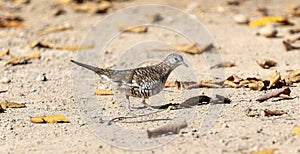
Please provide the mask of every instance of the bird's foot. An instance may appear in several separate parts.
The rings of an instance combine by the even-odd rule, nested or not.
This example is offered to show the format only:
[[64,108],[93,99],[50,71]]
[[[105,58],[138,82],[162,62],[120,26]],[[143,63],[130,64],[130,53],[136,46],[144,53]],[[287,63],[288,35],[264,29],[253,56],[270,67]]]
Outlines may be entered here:
[[156,108],[154,108],[148,104],[144,101],[141,103],[145,106],[144,107],[150,110],[154,110]]

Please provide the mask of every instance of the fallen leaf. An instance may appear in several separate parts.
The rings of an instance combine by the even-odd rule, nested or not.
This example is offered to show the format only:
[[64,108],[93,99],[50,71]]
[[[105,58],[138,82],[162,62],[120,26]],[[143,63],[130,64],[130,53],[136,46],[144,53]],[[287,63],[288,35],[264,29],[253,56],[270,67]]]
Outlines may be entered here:
[[268,68],[273,67],[277,65],[277,63],[275,61],[271,60],[263,59],[265,60],[260,60],[256,61],[258,65],[265,69],[270,69]]
[[37,50],[35,51],[34,52],[23,55],[17,57],[13,57],[6,62],[5,65],[5,66],[10,64],[14,65],[23,64],[27,64],[30,59],[39,59],[40,57],[40,51]]
[[103,90],[95,89],[96,96],[97,95],[113,95],[113,92],[110,90]]
[[283,110],[273,110],[265,109],[264,112],[264,116],[268,116],[266,117],[273,116],[280,116],[284,114],[287,114],[287,112]]
[[141,26],[143,25],[139,26],[132,26],[134,27],[124,25],[122,24],[117,24],[118,29],[123,32],[132,33],[146,33],[148,30],[148,26]]
[[197,96],[189,98],[179,105],[182,107],[190,107],[198,105],[207,104],[211,101],[211,98],[205,95],[199,95],[201,96]]
[[279,71],[278,73],[277,71],[272,73],[267,77],[266,81],[267,80],[270,82],[267,88],[268,89],[272,88],[270,87],[275,87],[277,83],[281,80],[281,75],[280,77]]
[[74,8],[75,11],[82,12],[87,12],[91,14],[102,13],[106,13],[108,9],[112,7],[112,3],[107,1],[102,1],[99,3],[87,2],[80,4],[76,5]]
[[22,108],[26,107],[25,104],[23,104],[12,102],[1,102],[0,105],[2,109],[11,108]]
[[263,26],[269,23],[275,22],[278,23],[287,24],[291,24],[286,18],[279,16],[265,16],[263,17],[262,17],[253,21],[251,21],[248,25],[251,27],[256,27]]
[[168,81],[165,83],[165,87],[176,87],[178,89],[182,88],[181,87],[181,85],[179,81]]
[[292,133],[293,135],[297,135],[300,136],[300,126],[294,126],[292,129]]
[[235,75],[232,75],[228,77],[224,82],[224,86],[230,87],[233,88],[237,88],[241,87],[240,84],[241,81],[243,81],[243,79]]
[[71,4],[73,0],[57,0],[57,4],[66,6],[67,5]]
[[0,17],[0,28],[23,28],[26,26],[23,23],[23,19],[21,17],[17,17],[17,16],[15,17]]
[[32,48],[38,47],[41,48],[58,49],[61,50],[75,50],[73,51],[79,50],[83,50],[87,49],[94,48],[94,45],[78,46],[58,46],[52,43],[48,42],[41,41],[38,41],[31,43],[25,47]]
[[224,62],[223,62],[211,67],[212,68],[216,68],[227,67],[231,67],[236,66],[234,62],[226,61]]
[[215,88],[221,88],[222,86],[218,84],[214,83],[210,81],[200,81],[199,86],[200,87]]
[[260,91],[265,87],[265,83],[263,81],[257,80],[249,80],[251,81],[247,80],[248,81],[250,82],[246,84],[241,84],[242,86],[247,87],[248,87],[252,90],[256,90]]
[[296,50],[300,49],[300,45],[299,47],[297,46],[295,46],[288,42],[284,40],[283,41],[284,46],[286,50],[286,51],[295,50]]
[[203,46],[197,45],[199,44],[193,43],[195,44],[182,44],[174,45],[174,48],[179,51],[192,54],[199,54],[203,52],[212,48],[213,47],[212,43],[207,44]]
[[30,120],[32,123],[52,123],[50,124],[57,123],[67,123],[69,122],[66,117],[62,114],[57,115],[43,116],[41,116],[31,117]]
[[273,97],[277,97],[281,95],[282,94],[284,94],[290,96],[291,90],[287,87],[283,88],[277,89],[262,96],[255,100],[261,102],[262,102],[269,99]]
[[4,56],[9,54],[9,49],[6,49],[0,52],[0,59]]
[[29,4],[30,2],[30,0],[13,0],[13,3],[18,6],[21,5],[25,4]]
[[44,29],[39,31],[39,34],[43,35],[46,34],[57,32],[66,30],[74,28],[69,24],[64,24],[62,25],[50,28]]
[[168,124],[163,126],[157,127],[159,128],[149,129],[147,131],[148,137],[151,138],[156,137],[160,135],[169,133],[178,134],[180,131],[182,129],[186,127],[187,127],[187,123],[185,122],[177,122],[179,123]]
[[277,150],[279,149],[273,148],[269,148],[271,149],[265,149],[257,152],[253,152],[250,154],[272,154]]
[[286,84],[290,85],[297,82],[300,82],[300,69],[296,70],[290,73],[286,76],[285,77],[283,80],[284,80]]

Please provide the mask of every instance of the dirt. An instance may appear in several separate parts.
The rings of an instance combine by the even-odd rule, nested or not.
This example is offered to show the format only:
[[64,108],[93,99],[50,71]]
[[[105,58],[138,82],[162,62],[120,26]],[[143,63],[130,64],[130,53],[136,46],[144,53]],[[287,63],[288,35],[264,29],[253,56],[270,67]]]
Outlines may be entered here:
[[[114,2],[113,8],[102,14],[77,13],[72,9],[73,5],[62,7],[67,13],[57,16],[53,16],[53,12],[59,8],[54,1],[38,0],[31,0],[30,3],[19,6],[15,6],[12,2],[0,2],[0,15],[17,15],[23,17],[26,28],[0,28],[0,50],[9,49],[11,54],[19,55],[36,50],[41,50],[41,58],[33,60],[27,65],[3,66],[10,56],[6,56],[0,60],[0,68],[1,78],[7,78],[12,81],[8,83],[0,83],[0,101],[6,101],[22,103],[26,103],[26,108],[14,109],[7,109],[4,113],[0,113],[0,149],[4,153],[163,153],[249,153],[270,148],[278,149],[274,153],[300,153],[300,137],[291,134],[291,129],[296,125],[300,125],[299,99],[300,87],[299,82],[290,86],[292,99],[271,99],[261,103],[254,100],[267,92],[265,91],[254,91],[244,88],[222,88],[224,95],[233,101],[229,104],[206,104],[193,107],[194,115],[188,122],[188,127],[182,130],[180,134],[168,136],[175,138],[168,142],[146,150],[132,150],[140,148],[130,148],[114,146],[96,135],[95,131],[82,116],[80,103],[84,98],[76,95],[79,90],[75,83],[74,74],[82,69],[71,63],[71,59],[89,63],[89,61],[78,58],[87,51],[64,51],[57,49],[36,49],[24,48],[30,43],[36,41],[46,41],[64,46],[80,45],[86,38],[93,27],[108,15],[113,14],[121,9],[142,4],[158,4],[171,6],[190,13],[196,17],[206,27],[218,44],[219,53],[224,61],[234,61],[236,66],[224,69],[224,77],[235,74],[244,78],[249,77],[263,77],[277,70],[284,76],[288,74],[288,70],[299,69],[300,50],[286,52],[282,42],[284,38],[292,38],[300,34],[289,35],[286,31],[292,26],[279,26],[277,38],[267,38],[256,35],[260,28],[251,28],[246,25],[236,24],[232,17],[237,14],[243,14],[255,20],[258,16],[255,10],[260,7],[266,7],[271,15],[281,15],[291,12],[290,5],[300,5],[299,0],[285,0],[262,1],[249,0],[241,1],[238,6],[229,5],[223,0],[216,1],[202,0],[190,2],[186,0],[178,1],[172,0],[168,1],[158,0],[151,1],[143,0],[138,0]],[[159,27],[152,27],[147,33],[137,34],[120,34],[108,45],[103,57],[99,57],[96,65],[106,68],[113,68],[117,66],[116,60],[128,50],[127,54],[144,48],[140,47],[131,48],[144,39],[151,40],[156,39],[170,43],[181,43],[187,41],[179,35]],[[130,113],[112,96],[97,96],[98,105],[105,109],[104,112],[112,117],[131,115],[152,112],[146,109],[140,108]],[[188,60],[190,67],[199,80],[216,80],[213,76],[204,55],[193,55],[180,53]],[[164,92],[164,98],[153,99],[154,101],[163,99],[164,105],[171,102],[179,103],[183,100],[202,94],[212,97],[216,89],[212,88],[201,88],[184,91],[184,98],[180,98],[181,92],[171,88]],[[31,116],[64,114],[71,123],[45,124],[37,124],[29,122]],[[103,89],[110,89],[110,84],[89,71],[86,75],[94,78],[82,78],[81,84]],[[118,124],[123,127],[130,130],[138,129],[146,133],[146,129],[156,127],[166,123],[164,120],[159,122],[134,123]],[[288,114],[268,117],[262,116],[248,117],[246,111],[250,108],[260,111],[277,109],[287,111]],[[43,35],[39,35],[38,31],[44,28],[57,26],[68,22],[74,29]],[[149,116],[141,120],[147,120],[155,118],[172,118],[182,111],[170,110],[158,115]],[[264,58],[271,59],[277,62],[277,66],[267,69],[262,68],[255,62]],[[204,131],[203,122],[209,117],[217,116],[209,125]],[[165,137],[159,137],[155,139],[144,138],[146,142],[157,142]],[[47,81],[40,81],[35,79],[41,74],[45,74]],[[140,107],[139,99],[133,99],[133,107]],[[295,17],[290,20],[299,26],[300,18]],[[162,58],[167,54],[155,51],[158,57]],[[170,81],[176,79],[175,72],[169,79]],[[119,61],[118,67],[128,67]],[[93,88],[85,92],[94,95]],[[130,134],[123,134],[125,138],[130,138]],[[182,71],[185,67],[179,66],[178,71]],[[148,64],[158,62],[149,60]],[[146,47],[152,47],[150,42]],[[217,115],[206,115],[213,113]]]

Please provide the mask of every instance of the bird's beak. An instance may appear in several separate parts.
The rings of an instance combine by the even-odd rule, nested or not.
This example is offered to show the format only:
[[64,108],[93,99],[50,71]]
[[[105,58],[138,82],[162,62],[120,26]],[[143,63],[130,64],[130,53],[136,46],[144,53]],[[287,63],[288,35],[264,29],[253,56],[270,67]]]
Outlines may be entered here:
[[183,66],[188,67],[188,65],[183,61],[182,60],[182,65],[185,65]]

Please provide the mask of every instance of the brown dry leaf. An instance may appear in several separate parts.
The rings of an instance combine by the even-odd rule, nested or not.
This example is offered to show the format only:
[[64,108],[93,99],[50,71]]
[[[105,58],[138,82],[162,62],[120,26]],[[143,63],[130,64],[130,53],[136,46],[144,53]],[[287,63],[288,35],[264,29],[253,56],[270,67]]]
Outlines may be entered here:
[[273,97],[278,97],[282,94],[289,96],[290,96],[291,90],[287,87],[283,88],[277,89],[262,96],[255,100],[261,102],[262,102],[269,99]]
[[6,62],[5,65],[5,66],[10,64],[15,65],[21,64],[25,64],[31,59],[39,59],[40,57],[40,51],[36,50],[36,51],[23,55],[17,57],[13,57]]
[[110,90],[103,90],[95,89],[95,94],[98,95],[113,95],[113,92]]
[[54,27],[41,30],[40,30],[39,34],[43,35],[46,34],[57,32],[66,30],[74,28],[69,24],[64,24],[62,25],[61,25]]
[[21,5],[25,4],[29,4],[30,2],[30,0],[13,0],[13,3],[18,6]]
[[25,104],[23,104],[12,102],[2,102],[1,101],[0,106],[2,109],[11,108],[22,108],[26,107]]
[[181,85],[179,81],[168,81],[165,83],[165,87],[177,87],[175,88],[180,89]]
[[264,82],[259,80],[249,80],[251,81],[247,80],[245,80],[250,82],[244,85],[242,84],[244,87],[248,87],[252,90],[256,90],[261,91],[265,86]]
[[48,42],[41,41],[38,41],[31,43],[28,45],[27,46],[27,47],[32,48],[38,47],[41,48],[58,49],[61,50],[75,50],[73,51],[79,50],[83,50],[87,49],[94,48],[94,45],[78,46],[58,46],[52,43]]
[[231,67],[236,66],[234,62],[229,61],[225,61],[225,62],[217,64],[217,65],[210,67],[212,68],[216,68],[227,67]]
[[87,12],[91,14],[102,13],[106,13],[108,9],[112,7],[112,3],[107,1],[101,1],[99,5],[99,3],[87,2],[80,4],[79,4],[73,8],[75,9],[73,10],[80,12]]
[[276,84],[281,80],[281,76],[280,76],[279,72],[276,71],[276,72],[271,73],[267,78],[266,80],[270,82],[267,88],[268,89],[273,88],[271,87],[276,87]]
[[23,19],[21,17],[17,17],[17,16],[15,17],[0,17],[0,28],[23,28],[26,26],[23,23]]
[[115,26],[117,26],[119,30],[123,32],[134,33],[146,33],[148,30],[148,26],[132,26],[134,27],[124,25],[122,24],[118,24]]
[[265,69],[270,69],[268,68],[273,67],[277,65],[277,63],[275,61],[271,60],[263,59],[265,60],[260,60],[256,61],[258,65]]
[[222,86],[212,82],[213,81],[200,81],[199,86],[200,87],[215,88],[221,88]]
[[286,76],[285,77],[283,80],[284,80],[286,84],[291,85],[293,83],[300,82],[300,69],[296,70],[292,72]]
[[293,135],[297,135],[300,136],[300,126],[294,126],[292,129],[292,133]]
[[265,109],[264,112],[264,116],[268,116],[266,117],[273,116],[280,116],[284,114],[287,114],[287,112],[283,110],[273,110]]
[[300,47],[292,45],[292,44],[287,41],[284,40],[283,43],[285,47],[286,51],[295,50],[296,50],[300,49]]
[[152,129],[148,129],[147,132],[149,138],[157,137],[157,136],[169,133],[178,134],[180,131],[182,129],[186,127],[187,127],[187,122],[179,122],[177,123],[169,124]]
[[52,123],[50,124],[57,123],[67,123],[69,122],[67,118],[63,115],[65,114],[60,114],[58,115],[42,116],[31,117],[30,120],[33,123]]
[[0,60],[3,56],[8,55],[9,55],[9,49],[6,49],[0,52]]
[[250,154],[272,154],[277,150],[279,149],[273,148],[269,148],[271,149],[265,149],[257,152],[253,152]]
[[180,44],[174,45],[174,48],[179,51],[191,54],[199,54],[203,52],[212,48],[213,47],[212,43],[207,44],[203,46],[197,45],[199,44],[193,43],[195,44]]
[[235,75],[232,75],[228,77],[224,82],[224,86],[230,87],[233,88],[239,88],[240,86],[240,82],[244,80],[243,79]]
[[71,4],[73,0],[57,0],[57,4],[66,6],[67,5]]

